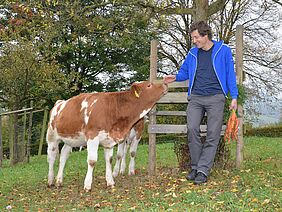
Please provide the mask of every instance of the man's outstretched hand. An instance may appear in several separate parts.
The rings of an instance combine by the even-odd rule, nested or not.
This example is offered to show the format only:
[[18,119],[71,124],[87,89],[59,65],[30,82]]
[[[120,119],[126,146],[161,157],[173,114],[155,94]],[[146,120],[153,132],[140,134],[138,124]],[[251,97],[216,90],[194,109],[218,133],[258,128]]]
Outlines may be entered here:
[[174,75],[167,75],[163,77],[163,82],[166,84],[174,82],[176,80],[176,76]]

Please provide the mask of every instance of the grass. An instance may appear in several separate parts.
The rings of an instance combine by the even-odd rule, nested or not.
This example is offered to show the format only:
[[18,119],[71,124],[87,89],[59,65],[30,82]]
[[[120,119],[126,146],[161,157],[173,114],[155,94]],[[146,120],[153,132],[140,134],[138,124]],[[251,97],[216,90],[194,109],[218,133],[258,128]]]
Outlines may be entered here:
[[[130,210],[159,211],[234,211],[281,211],[282,189],[281,175],[282,171],[282,138],[277,138],[245,137],[244,162],[240,170],[233,168],[226,170],[214,169],[207,184],[197,186],[185,179],[187,172],[178,172],[176,156],[173,151],[173,143],[157,144],[157,175],[150,178],[147,174],[148,145],[139,145],[136,162],[136,176],[119,176],[115,179],[116,185],[114,189],[107,188],[105,178],[105,166],[103,156],[103,151],[99,150],[99,156],[91,192],[86,194],[83,190],[83,184],[86,171],[86,151],[72,153],[68,161],[65,171],[64,186],[60,188],[47,188],[47,175],[48,169],[46,156],[32,157],[30,164],[22,164],[12,167],[4,166],[0,171],[0,211],[5,211],[7,206],[11,206],[13,211],[109,211],[126,211]],[[235,161],[235,153],[236,147],[234,142],[231,146],[232,152],[232,161]]]

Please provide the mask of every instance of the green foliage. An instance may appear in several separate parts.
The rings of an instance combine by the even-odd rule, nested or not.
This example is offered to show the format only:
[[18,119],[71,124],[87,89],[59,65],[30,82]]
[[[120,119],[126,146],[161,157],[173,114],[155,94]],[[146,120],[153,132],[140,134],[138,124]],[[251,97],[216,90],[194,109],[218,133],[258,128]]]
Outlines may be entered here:
[[6,44],[4,48],[2,48],[2,55],[0,58],[0,99],[3,106],[12,109],[19,109],[28,105],[30,100],[35,100],[35,106],[42,107],[46,100],[57,99],[61,92],[65,92],[67,79],[62,74],[58,72],[58,65],[54,62],[48,62],[38,54],[31,43],[28,42],[20,43],[14,44]]
[[51,3],[41,5],[37,4],[48,18],[48,25],[50,26],[47,31],[49,38],[41,48],[45,55],[53,56],[58,62],[64,74],[76,73],[72,81],[71,86],[75,86],[77,89],[72,95],[85,91],[100,91],[105,90],[110,91],[125,87],[132,81],[148,79],[150,42],[152,36],[148,29],[148,17],[138,8],[133,5],[121,6],[118,4],[114,6],[111,2],[105,3],[99,3],[91,1],[87,1],[75,0],[77,1],[56,2],[56,6]]
[[247,129],[245,135],[247,136],[251,136],[268,137],[282,137],[282,124],[277,124],[275,125],[271,125],[262,127],[252,128]]
[[[152,33],[148,30],[149,22],[149,14],[133,4],[128,4],[128,2],[101,2],[76,0],[68,1],[19,1],[18,3],[4,2],[2,6],[6,10],[1,10],[2,17],[0,21],[0,38],[3,49],[12,43],[17,44],[20,50],[23,46],[30,48],[29,51],[40,58],[35,63],[42,61],[41,64],[34,64],[32,60],[25,59],[25,65],[36,66],[42,66],[43,62],[64,75],[64,80],[61,75],[57,80],[63,85],[59,95],[55,95],[57,99],[68,98],[81,92],[102,91],[109,91],[118,90],[125,87],[134,81],[147,80],[149,72],[150,41],[152,37]],[[43,84],[47,92],[40,92],[40,88],[34,88],[37,93],[45,97],[51,105],[54,103],[54,89],[50,89]],[[34,86],[41,85],[41,83],[32,83]],[[28,102],[30,98],[28,97],[23,101]],[[19,80],[19,74],[17,79],[15,76],[13,80]],[[8,61],[6,56],[6,64],[13,61]],[[21,99],[26,98],[22,94]],[[2,101],[7,100],[6,96]],[[19,60],[16,56],[14,60]],[[39,68],[38,73],[42,72]]]

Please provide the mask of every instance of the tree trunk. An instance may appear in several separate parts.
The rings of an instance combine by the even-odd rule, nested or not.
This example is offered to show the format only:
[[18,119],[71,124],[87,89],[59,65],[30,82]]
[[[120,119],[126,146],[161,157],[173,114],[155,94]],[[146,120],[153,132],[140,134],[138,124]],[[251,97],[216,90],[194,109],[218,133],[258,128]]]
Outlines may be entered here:
[[197,1],[193,1],[193,10],[194,12],[192,16],[193,22],[202,21],[206,21],[208,18],[208,12],[209,7],[208,0],[195,0]]

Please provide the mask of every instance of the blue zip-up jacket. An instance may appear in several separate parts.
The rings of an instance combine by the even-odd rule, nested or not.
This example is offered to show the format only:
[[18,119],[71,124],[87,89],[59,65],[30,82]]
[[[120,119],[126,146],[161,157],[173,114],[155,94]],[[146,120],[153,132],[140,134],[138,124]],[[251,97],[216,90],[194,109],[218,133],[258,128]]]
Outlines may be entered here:
[[[230,47],[221,41],[213,41],[214,45],[212,52],[212,64],[221,87],[223,92],[226,97],[229,91],[232,99],[237,99],[238,95],[238,89],[236,83],[236,76],[234,68],[234,63]],[[176,81],[184,81],[189,79],[188,97],[191,93],[194,82],[196,74],[197,66],[197,60],[198,48],[194,47],[190,49],[190,50],[178,72],[176,75]]]

